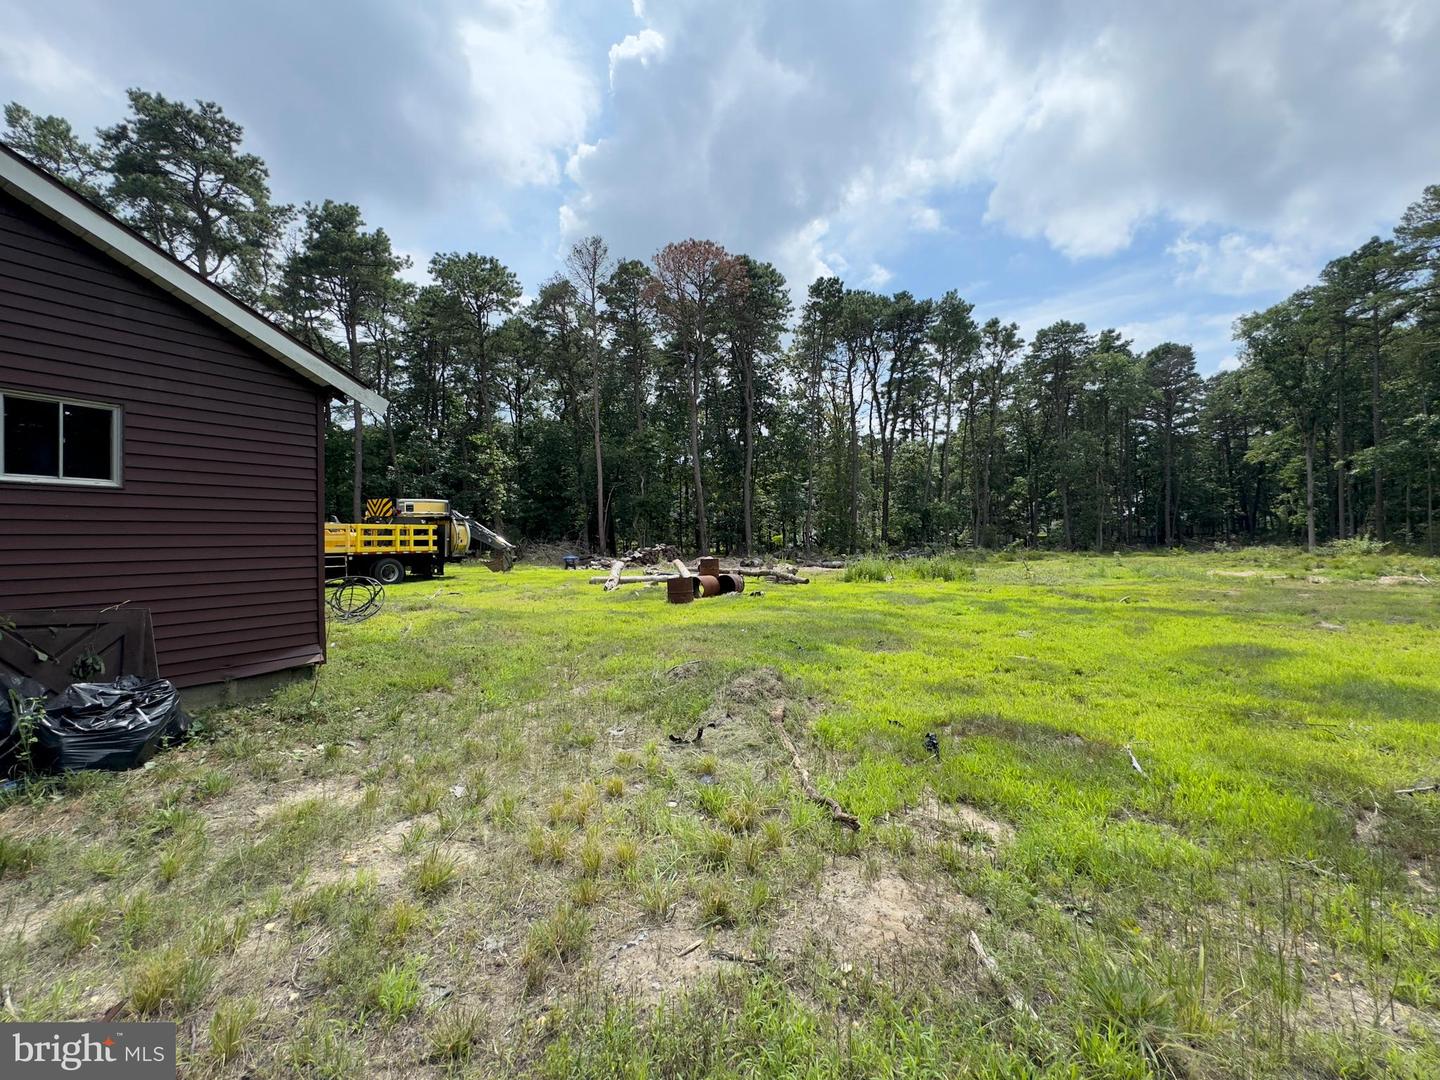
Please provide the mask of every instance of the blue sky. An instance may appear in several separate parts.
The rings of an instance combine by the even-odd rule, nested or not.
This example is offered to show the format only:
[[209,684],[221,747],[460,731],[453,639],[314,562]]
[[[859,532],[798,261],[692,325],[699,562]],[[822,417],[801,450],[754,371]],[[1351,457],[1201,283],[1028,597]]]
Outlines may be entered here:
[[1273,301],[1311,278],[1327,260],[1388,229],[1426,184],[1440,181],[1440,5],[1431,0],[1148,2],[861,2],[438,0],[419,6],[371,1],[237,4],[0,0],[0,99],[67,116],[84,131],[119,117],[128,85],[222,103],[269,165],[278,198],[352,200],[422,267],[434,250],[474,250],[499,256],[535,291],[575,238],[598,231],[617,255],[649,258],[664,241],[699,235],[778,264],[799,299],[815,274],[836,272],[851,284],[934,296],[955,287],[985,316],[1016,320],[1027,333],[1058,317],[1120,328],[1142,348],[1170,339],[1194,344],[1205,372],[1230,362],[1229,326],[1236,315]]

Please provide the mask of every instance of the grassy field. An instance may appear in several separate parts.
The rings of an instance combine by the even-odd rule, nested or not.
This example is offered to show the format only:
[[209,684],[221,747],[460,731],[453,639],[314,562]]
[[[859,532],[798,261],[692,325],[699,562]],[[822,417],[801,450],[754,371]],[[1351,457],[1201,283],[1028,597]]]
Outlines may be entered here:
[[[1440,794],[1395,794],[1440,774],[1440,585],[1440,563],[1394,555],[1328,557],[1265,549],[1234,553],[872,563],[798,587],[755,583],[746,594],[672,608],[658,586],[604,593],[579,574],[523,567],[503,577],[477,567],[391,589],[385,612],[364,624],[331,626],[331,662],[314,685],[289,689],[264,706],[207,714],[197,739],[130,774],[82,774],[32,787],[0,808],[0,976],[10,1019],[177,1018],[184,1076],[532,1076],[1436,1077],[1440,1061]],[[819,787],[863,822],[851,832],[804,794],[775,724],[788,730]],[[713,721],[698,744],[671,741]]]

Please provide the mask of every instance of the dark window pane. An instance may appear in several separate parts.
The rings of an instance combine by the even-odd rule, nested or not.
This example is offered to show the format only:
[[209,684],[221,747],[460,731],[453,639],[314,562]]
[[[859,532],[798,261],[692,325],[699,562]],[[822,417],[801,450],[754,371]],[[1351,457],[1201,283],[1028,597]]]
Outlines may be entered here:
[[64,406],[64,455],[63,459],[64,475],[69,478],[99,479],[112,480],[112,427],[115,415],[111,410],[69,404]]
[[6,395],[3,399],[4,411],[4,471],[12,474],[50,476],[59,476],[59,403]]

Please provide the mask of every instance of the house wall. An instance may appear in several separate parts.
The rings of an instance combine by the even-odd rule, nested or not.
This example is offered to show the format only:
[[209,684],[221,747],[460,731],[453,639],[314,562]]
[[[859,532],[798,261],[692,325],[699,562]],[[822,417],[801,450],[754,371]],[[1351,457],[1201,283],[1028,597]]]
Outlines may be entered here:
[[118,489],[0,481],[0,610],[132,604],[152,609],[160,672],[180,686],[193,687],[320,663],[324,657],[322,554],[324,396],[317,387],[0,191],[0,388],[113,404],[123,407],[122,485]]

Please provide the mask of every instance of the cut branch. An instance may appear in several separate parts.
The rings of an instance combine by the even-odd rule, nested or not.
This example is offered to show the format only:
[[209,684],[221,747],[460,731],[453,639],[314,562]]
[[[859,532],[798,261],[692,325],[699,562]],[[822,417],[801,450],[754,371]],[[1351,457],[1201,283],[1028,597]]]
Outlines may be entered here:
[[808,798],[826,807],[830,812],[832,819],[841,825],[855,831],[860,830],[860,822],[856,816],[846,811],[836,800],[820,793],[813,782],[808,771],[802,761],[795,745],[784,726],[785,705],[781,703],[776,705],[770,714],[770,718],[776,729],[782,742],[791,756],[792,764],[798,775],[802,789]]
[[1147,775],[1139,762],[1129,744],[1126,744],[1124,749],[1128,756],[1131,764],[1135,771],[1145,778]]
[[1410,795],[1434,792],[1440,791],[1440,783],[1431,783],[1427,784],[1423,784],[1408,788],[1395,790],[1394,794],[1399,795]]
[[1004,993],[1011,1008],[1018,1012],[1023,1012],[1032,1018],[1036,1018],[1036,1013],[1019,992],[1008,987],[995,960],[988,954],[976,932],[971,930],[968,936],[970,947],[988,976],[998,989]]

